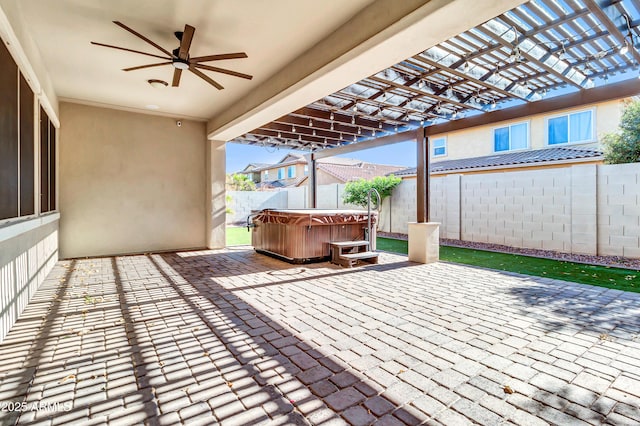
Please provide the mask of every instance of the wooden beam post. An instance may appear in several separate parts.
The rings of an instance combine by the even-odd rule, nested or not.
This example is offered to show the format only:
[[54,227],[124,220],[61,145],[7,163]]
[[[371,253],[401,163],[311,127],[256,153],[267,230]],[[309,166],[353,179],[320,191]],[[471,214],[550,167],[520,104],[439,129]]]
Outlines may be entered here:
[[416,131],[417,159],[417,183],[416,187],[417,219],[417,223],[424,223],[429,222],[429,179],[430,181],[429,172],[429,154],[428,139],[424,127],[420,127]]

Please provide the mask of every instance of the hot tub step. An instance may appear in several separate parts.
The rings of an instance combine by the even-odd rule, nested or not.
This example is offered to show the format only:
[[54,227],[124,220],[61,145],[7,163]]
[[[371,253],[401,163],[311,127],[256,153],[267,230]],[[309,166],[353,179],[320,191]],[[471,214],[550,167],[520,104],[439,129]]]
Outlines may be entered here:
[[359,240],[355,241],[338,241],[330,242],[331,263],[338,264],[347,267],[352,267],[360,261],[365,261],[371,263],[378,263],[378,253],[370,251],[370,245],[369,241],[363,240]]
[[378,263],[378,253],[369,251],[363,252],[342,254],[338,257],[334,263],[340,264],[346,267],[353,267],[359,261],[365,261],[369,263]]
[[364,252],[354,253],[342,254],[340,257],[348,259],[360,259],[377,258],[379,253],[368,251]]
[[365,246],[369,247],[369,241],[363,240],[358,240],[356,241],[334,241],[330,242],[330,245],[337,247],[345,248],[356,247]]

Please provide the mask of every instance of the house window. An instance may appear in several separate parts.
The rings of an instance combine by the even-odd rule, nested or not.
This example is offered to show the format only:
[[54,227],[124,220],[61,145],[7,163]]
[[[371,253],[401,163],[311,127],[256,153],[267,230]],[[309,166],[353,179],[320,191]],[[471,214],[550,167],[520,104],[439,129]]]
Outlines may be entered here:
[[2,78],[0,78],[0,95],[2,100],[0,106],[0,219],[19,217],[19,135],[18,122],[19,104],[17,83],[18,79],[18,68],[2,42],[0,46],[0,64],[2,71]]
[[296,173],[295,166],[288,166],[287,171],[287,177],[290,178],[295,178]]
[[593,110],[583,111],[555,117],[548,119],[548,145],[572,143],[581,143],[593,141]]
[[285,169],[283,168],[279,168],[278,171],[278,179],[284,179],[285,175]]
[[264,172],[264,180],[267,181],[269,177],[269,172],[270,171],[266,170]]
[[432,140],[432,148],[433,156],[435,157],[442,156],[446,156],[447,152],[446,151],[446,138],[438,138]]
[[[35,160],[37,156],[34,144],[35,140],[34,123],[35,119],[34,100],[34,94],[4,45],[0,42],[0,67],[2,74],[0,81],[0,145],[0,220],[32,215],[36,213],[35,208]],[[50,168],[53,195],[55,200],[55,163]],[[56,209],[54,204],[51,210]]]
[[305,164],[304,167],[304,175],[307,176],[309,172],[309,169],[308,164]]
[[496,152],[518,150],[526,149],[529,145],[529,122],[525,122],[494,129],[494,151]]

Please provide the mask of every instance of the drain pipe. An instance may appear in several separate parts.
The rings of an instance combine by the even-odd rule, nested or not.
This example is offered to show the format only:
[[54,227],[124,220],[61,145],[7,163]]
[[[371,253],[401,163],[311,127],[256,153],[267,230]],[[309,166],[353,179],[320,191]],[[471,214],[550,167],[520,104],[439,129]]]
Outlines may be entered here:
[[379,192],[374,188],[370,188],[368,192],[368,202],[367,204],[368,208],[367,213],[368,211],[367,226],[367,235],[366,240],[371,242],[371,232],[372,228],[371,223],[371,197],[372,191],[376,196],[376,210],[379,210],[381,202],[381,198]]

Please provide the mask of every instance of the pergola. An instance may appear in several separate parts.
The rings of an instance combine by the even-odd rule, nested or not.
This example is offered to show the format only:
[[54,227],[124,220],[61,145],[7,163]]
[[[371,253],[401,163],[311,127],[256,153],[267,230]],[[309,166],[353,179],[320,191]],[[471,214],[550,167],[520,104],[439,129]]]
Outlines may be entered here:
[[[639,0],[244,0],[178,0],[94,1],[0,0],[0,363],[0,392],[4,397],[0,423],[141,423],[186,424],[323,423],[346,420],[353,424],[504,423],[636,422],[640,419],[637,369],[638,299],[630,293],[543,278],[527,278],[455,264],[416,265],[403,256],[385,253],[381,266],[346,271],[329,264],[310,267],[288,266],[250,250],[226,248],[226,142],[293,149],[308,153],[310,160],[405,141],[415,141],[418,153],[416,243],[429,250],[439,239],[428,218],[429,137],[447,132],[639,94]],[[229,70],[254,76],[252,80],[218,76],[224,91],[187,72],[177,88],[168,84],[185,64],[181,28],[196,27],[192,55],[232,55]],[[125,23],[158,44],[161,50],[112,22]],[[141,54],[169,61],[151,68],[139,59]],[[153,49],[178,53],[159,58]],[[91,41],[122,47],[107,50]],[[595,202],[587,215],[599,215]]]
[[[640,4],[630,0],[532,0],[342,89],[235,138],[232,142],[270,147],[283,147],[310,152],[312,161],[325,157],[388,144],[412,140],[418,141],[418,222],[428,222],[428,136],[432,135],[584,104],[636,95],[639,91],[638,70],[640,59],[637,43],[640,20]],[[315,207],[315,190],[311,202]]]

